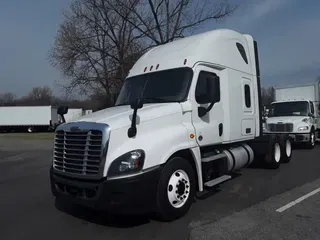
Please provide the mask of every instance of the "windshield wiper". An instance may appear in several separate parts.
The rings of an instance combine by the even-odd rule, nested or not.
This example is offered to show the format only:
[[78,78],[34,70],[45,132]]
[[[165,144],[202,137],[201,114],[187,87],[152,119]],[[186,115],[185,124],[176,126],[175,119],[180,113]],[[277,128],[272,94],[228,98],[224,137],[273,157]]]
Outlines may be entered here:
[[115,105],[115,106],[119,106],[130,105],[130,104],[126,102],[124,103],[123,103]]
[[[152,103],[157,103],[157,102],[161,103],[174,102],[180,102],[178,101],[171,101],[163,98],[157,97],[144,97],[143,100],[144,103],[148,103],[150,100]],[[125,102],[117,105],[114,106],[118,106],[131,105],[129,102]],[[148,102],[145,102],[146,99]]]
[[143,101],[145,100],[158,101],[160,103],[173,102],[175,101],[171,101],[163,98],[155,97],[145,97],[144,96]]

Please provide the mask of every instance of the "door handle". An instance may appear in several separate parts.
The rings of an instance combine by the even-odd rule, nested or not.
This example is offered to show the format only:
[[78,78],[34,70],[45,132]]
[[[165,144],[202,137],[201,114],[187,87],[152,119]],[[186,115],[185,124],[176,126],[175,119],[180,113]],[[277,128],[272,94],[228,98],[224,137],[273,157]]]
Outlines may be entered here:
[[220,123],[218,129],[219,127],[219,136],[221,137],[223,133],[223,125],[224,124]]

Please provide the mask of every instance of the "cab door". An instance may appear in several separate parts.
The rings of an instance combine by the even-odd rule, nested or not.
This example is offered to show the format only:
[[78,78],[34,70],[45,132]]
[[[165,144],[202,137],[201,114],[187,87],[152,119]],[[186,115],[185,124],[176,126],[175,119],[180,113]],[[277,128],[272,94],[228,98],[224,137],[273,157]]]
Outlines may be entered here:
[[[196,134],[197,141],[200,146],[204,146],[218,144],[222,142],[224,130],[223,119],[223,110],[222,106],[221,97],[220,80],[219,71],[208,67],[202,66],[198,66],[195,71],[195,77],[197,80],[195,84],[193,84],[192,91],[192,95],[191,95],[193,104],[192,119]],[[212,103],[214,99],[214,103],[211,109],[203,116],[201,116],[201,107],[208,109]],[[214,97],[213,99],[207,94],[212,91]]]

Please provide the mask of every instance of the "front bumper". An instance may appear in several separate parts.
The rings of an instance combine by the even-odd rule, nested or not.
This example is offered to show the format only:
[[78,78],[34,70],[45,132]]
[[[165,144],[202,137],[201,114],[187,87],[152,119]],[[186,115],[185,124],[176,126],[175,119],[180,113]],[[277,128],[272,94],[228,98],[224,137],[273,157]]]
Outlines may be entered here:
[[293,141],[298,143],[301,142],[309,142],[310,138],[310,134],[308,133],[290,133],[289,135],[293,140]]
[[161,167],[144,173],[137,176],[114,180],[110,180],[102,179],[98,181],[74,179],[55,173],[51,166],[50,171],[51,190],[53,195],[59,199],[92,208],[96,210],[104,210],[112,213],[123,214],[133,214],[145,212],[155,211],[158,182],[160,177]]

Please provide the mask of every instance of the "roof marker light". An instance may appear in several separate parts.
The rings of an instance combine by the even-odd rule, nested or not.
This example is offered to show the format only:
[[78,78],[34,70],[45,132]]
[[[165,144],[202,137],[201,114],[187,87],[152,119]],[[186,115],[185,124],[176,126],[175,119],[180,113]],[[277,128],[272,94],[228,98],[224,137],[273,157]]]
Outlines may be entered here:
[[150,68],[150,72],[153,68],[153,67],[152,65]]
[[184,65],[186,65],[187,61],[187,59],[184,59]]
[[159,64],[157,64],[156,69],[160,68],[159,67]]
[[145,67],[144,72],[146,72],[147,68],[148,67]]

